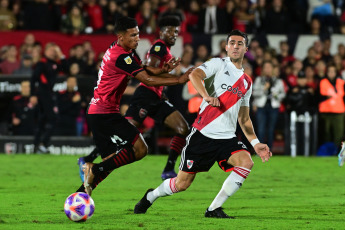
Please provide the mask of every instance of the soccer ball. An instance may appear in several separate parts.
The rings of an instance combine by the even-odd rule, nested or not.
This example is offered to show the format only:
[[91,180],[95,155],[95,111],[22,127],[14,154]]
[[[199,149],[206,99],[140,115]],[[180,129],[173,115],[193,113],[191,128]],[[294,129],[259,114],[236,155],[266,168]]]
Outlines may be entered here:
[[90,218],[93,214],[94,213],[95,205],[93,200],[88,194],[80,192],[76,192],[67,197],[67,198],[64,205],[64,209],[65,213],[70,220],[77,222],[83,222]]

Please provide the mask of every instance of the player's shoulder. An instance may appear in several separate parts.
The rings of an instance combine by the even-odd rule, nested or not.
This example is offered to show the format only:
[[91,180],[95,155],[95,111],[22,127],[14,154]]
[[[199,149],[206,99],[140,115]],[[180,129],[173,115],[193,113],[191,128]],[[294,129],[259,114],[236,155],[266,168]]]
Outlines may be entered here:
[[167,51],[167,47],[165,43],[159,40],[157,40],[152,46],[150,50],[150,53],[166,53]]
[[200,65],[200,67],[202,67],[206,69],[209,68],[216,68],[220,66],[221,65],[225,65],[225,63],[223,59],[218,57],[214,57],[207,60],[207,61]]

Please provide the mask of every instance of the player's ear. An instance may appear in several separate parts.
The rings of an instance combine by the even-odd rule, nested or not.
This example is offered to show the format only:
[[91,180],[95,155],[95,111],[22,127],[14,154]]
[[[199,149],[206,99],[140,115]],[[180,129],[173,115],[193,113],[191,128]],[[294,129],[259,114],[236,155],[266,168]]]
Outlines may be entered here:
[[228,45],[226,45],[225,48],[226,51],[228,51]]

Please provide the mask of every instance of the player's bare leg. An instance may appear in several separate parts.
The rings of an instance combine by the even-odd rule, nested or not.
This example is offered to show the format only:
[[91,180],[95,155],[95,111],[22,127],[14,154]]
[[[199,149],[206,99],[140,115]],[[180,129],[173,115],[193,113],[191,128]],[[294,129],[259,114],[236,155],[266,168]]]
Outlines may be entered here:
[[143,197],[136,205],[134,209],[134,213],[137,214],[142,214],[146,213],[147,209],[152,205],[154,201],[160,197],[169,196],[167,195],[172,195],[175,193],[184,191],[191,185],[195,178],[196,174],[187,173],[180,170],[177,176],[178,177],[167,179],[161,183],[162,184],[155,189],[151,189],[147,190],[147,191]]
[[88,194],[91,195],[92,189],[96,187],[101,181],[105,179],[105,177],[109,175],[111,171],[124,165],[126,165],[139,160],[146,156],[148,149],[146,144],[141,134],[140,133],[138,138],[135,142],[133,146],[130,145],[125,147],[117,152],[111,154],[104,159],[104,161],[98,164],[88,163],[85,164],[84,177],[85,177],[84,186],[79,187],[78,191],[83,191],[83,187]]
[[161,176],[163,180],[170,178],[176,177],[176,174],[174,168],[178,157],[181,153],[183,146],[184,148],[185,142],[185,138],[189,133],[189,127],[187,122],[179,111],[175,111],[169,115],[164,121],[164,124],[168,127],[174,130],[176,134],[171,140],[169,154],[166,165],[163,171]]
[[250,155],[247,151],[241,151],[231,156],[228,160],[228,164],[235,166],[233,170],[226,180],[225,180],[221,189],[211,204],[208,208],[205,213],[205,217],[224,218],[231,218],[222,210],[222,206],[227,199],[231,196],[240,188],[250,172],[253,166],[253,162]]

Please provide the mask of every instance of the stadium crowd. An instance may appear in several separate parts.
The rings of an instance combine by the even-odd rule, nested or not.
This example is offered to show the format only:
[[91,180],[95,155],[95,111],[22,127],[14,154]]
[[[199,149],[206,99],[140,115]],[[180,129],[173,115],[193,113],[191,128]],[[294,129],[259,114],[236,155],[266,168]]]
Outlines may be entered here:
[[[319,145],[328,141],[339,145],[345,133],[344,106],[345,52],[345,42],[338,45],[336,54],[332,55],[330,51],[332,34],[345,34],[345,0],[298,0],[294,1],[272,0],[193,0],[189,1],[173,0],[78,0],[74,1],[62,0],[43,0],[21,1],[0,0],[0,31],[29,31],[20,47],[10,44],[0,47],[0,73],[4,75],[32,75],[37,64],[44,55],[47,44],[43,47],[39,37],[35,37],[30,31],[35,30],[58,31],[72,35],[87,34],[113,34],[115,20],[123,15],[137,19],[141,34],[149,34],[156,35],[158,30],[157,19],[169,15],[176,16],[182,21],[180,35],[202,36],[227,33],[234,29],[238,29],[253,35],[243,63],[244,70],[254,81],[251,113],[260,140],[267,140],[268,145],[272,148],[274,140],[283,140],[286,115],[294,110],[298,115],[306,112],[319,115],[319,128],[323,134],[319,139]],[[91,78],[94,84],[97,80],[97,73],[104,53],[95,53],[92,42],[82,42],[71,47],[68,54],[61,56],[64,60],[62,70],[57,74],[67,77],[67,90],[58,93],[55,111],[58,118],[59,129],[55,129],[54,135],[90,135],[85,119],[85,111],[92,95],[79,95],[76,79]],[[22,82],[22,93],[14,98],[7,117],[3,118],[0,134],[33,135],[35,127],[34,123],[37,107],[30,99],[30,91],[28,82]],[[190,125],[196,116],[201,99],[189,83],[184,86],[174,86],[166,87],[166,94],[187,120]],[[279,51],[267,46],[266,34],[307,34],[320,35],[320,39],[309,46],[306,58],[301,60],[293,56],[294,45],[287,41],[281,41]],[[211,50],[210,39],[203,43],[184,43],[181,64],[174,71],[182,74],[191,66],[197,66],[211,58]],[[122,113],[126,111],[128,99],[139,82],[132,80],[124,95]],[[219,43],[220,53],[215,56],[222,57],[226,55],[225,46],[225,38]],[[152,121],[147,121],[146,129],[152,128]]]

